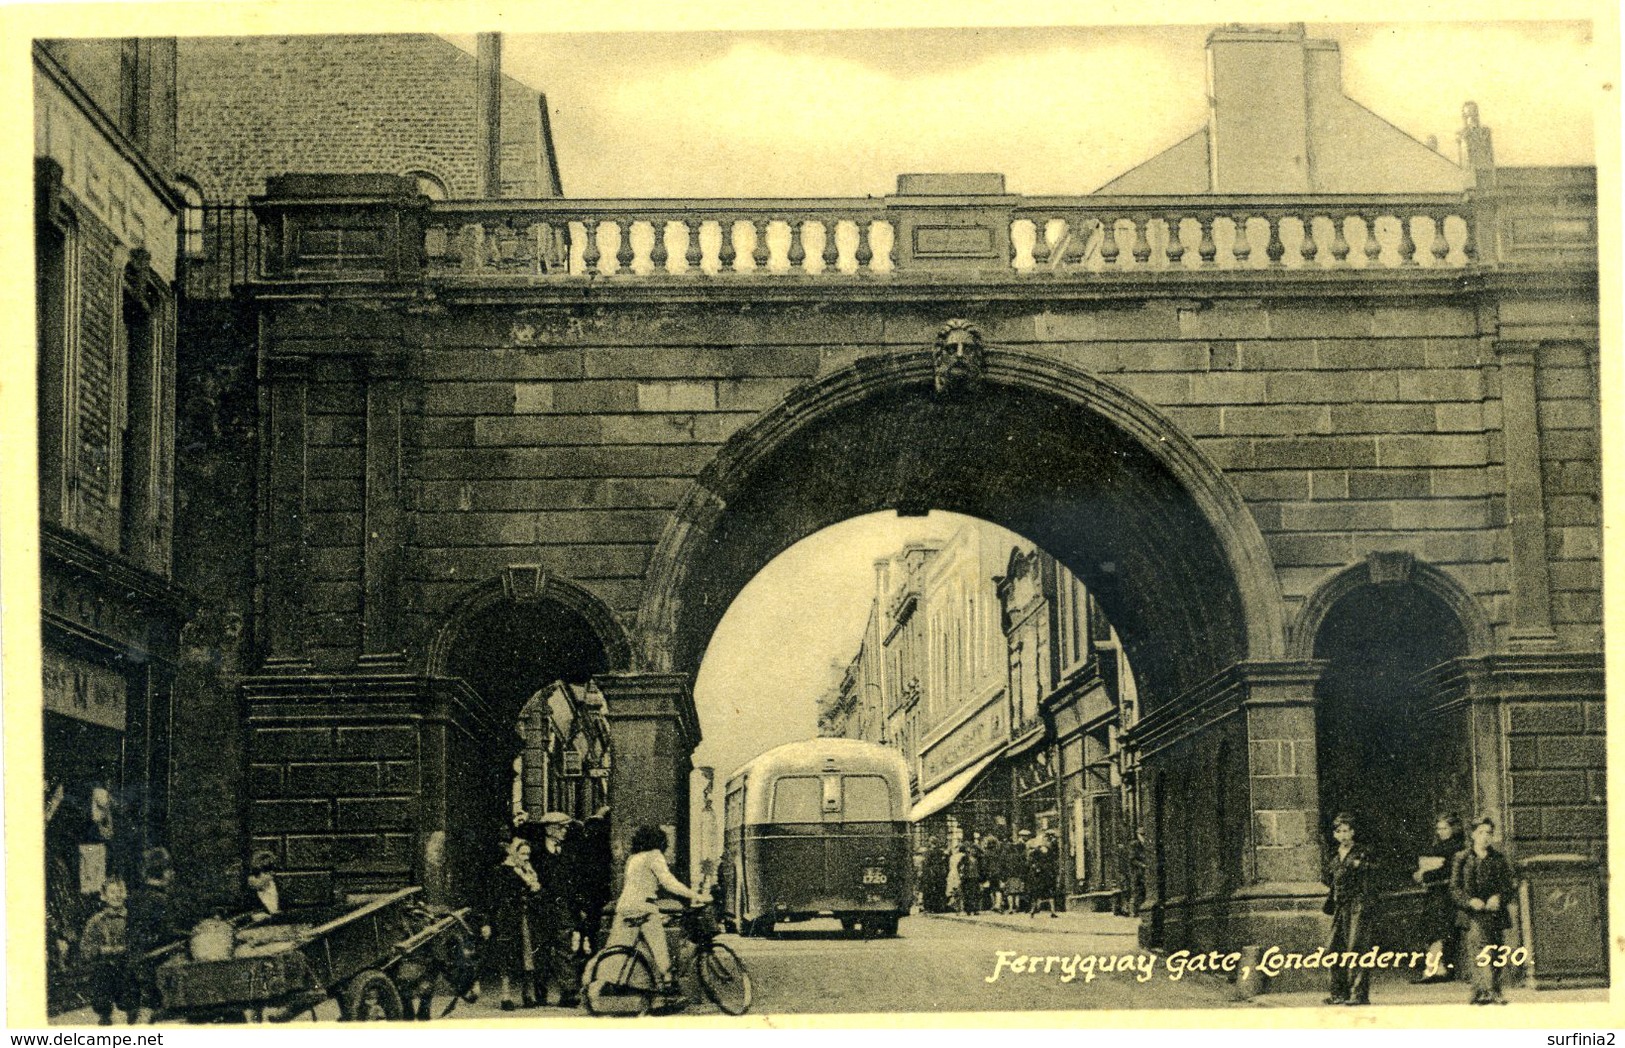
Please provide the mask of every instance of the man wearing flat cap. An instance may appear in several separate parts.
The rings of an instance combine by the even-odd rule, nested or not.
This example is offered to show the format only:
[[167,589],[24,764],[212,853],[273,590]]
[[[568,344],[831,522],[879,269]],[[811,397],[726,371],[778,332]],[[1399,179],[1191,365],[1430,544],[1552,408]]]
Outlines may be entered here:
[[547,1004],[549,987],[558,987],[558,1006],[572,1008],[577,1006],[580,974],[577,969],[575,943],[576,921],[573,905],[576,895],[570,864],[563,848],[564,839],[573,821],[569,815],[553,811],[531,821],[540,828],[541,844],[533,850],[532,863],[541,884],[541,891],[534,896],[536,971],[536,996],[539,1004]]

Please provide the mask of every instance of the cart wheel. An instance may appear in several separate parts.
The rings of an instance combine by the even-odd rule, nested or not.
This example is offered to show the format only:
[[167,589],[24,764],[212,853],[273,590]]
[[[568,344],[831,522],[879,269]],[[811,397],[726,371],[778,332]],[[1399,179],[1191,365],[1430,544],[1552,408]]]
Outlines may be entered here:
[[376,970],[367,970],[354,977],[345,987],[340,999],[341,1021],[398,1021],[402,1015],[402,1003],[397,989],[391,979],[384,973]]

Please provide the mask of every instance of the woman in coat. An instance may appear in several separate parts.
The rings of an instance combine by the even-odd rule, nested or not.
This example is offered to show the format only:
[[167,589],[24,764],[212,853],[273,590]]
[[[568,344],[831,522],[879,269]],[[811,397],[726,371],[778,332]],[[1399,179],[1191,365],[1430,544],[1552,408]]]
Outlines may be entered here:
[[[531,845],[516,836],[510,842],[504,859],[496,871],[489,911],[487,961],[487,971],[496,976],[500,985],[500,1008],[505,1011],[534,1006],[534,946],[530,921],[530,911],[541,888],[540,880],[530,861]],[[514,1001],[517,987],[520,1001]]]
[[1501,993],[1500,982],[1501,967],[1497,964],[1478,965],[1478,956],[1487,947],[1501,945],[1506,928],[1512,926],[1507,907],[1514,901],[1515,886],[1510,864],[1502,853],[1490,844],[1495,832],[1494,820],[1485,814],[1473,823],[1471,845],[1455,857],[1450,878],[1450,891],[1465,929],[1465,958],[1471,974],[1472,993],[1470,1004],[1507,1004]]
[[1426,888],[1422,917],[1422,931],[1428,945],[1426,969],[1415,981],[1424,983],[1452,981],[1455,977],[1455,969],[1460,959],[1461,930],[1457,921],[1457,910],[1450,889],[1454,859],[1466,846],[1460,817],[1453,813],[1440,816],[1435,825],[1436,837],[1421,851],[1413,880]]

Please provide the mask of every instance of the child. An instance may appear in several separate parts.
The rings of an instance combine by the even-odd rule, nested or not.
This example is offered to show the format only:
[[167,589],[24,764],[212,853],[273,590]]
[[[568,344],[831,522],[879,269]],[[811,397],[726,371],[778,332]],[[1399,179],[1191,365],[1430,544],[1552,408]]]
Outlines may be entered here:
[[90,965],[89,998],[101,1026],[112,1025],[112,1013],[115,1007],[125,1012],[127,1021],[133,1021],[135,1008],[126,971],[127,936],[127,889],[122,879],[115,876],[107,878],[101,889],[102,908],[87,921],[80,940],[81,955]]

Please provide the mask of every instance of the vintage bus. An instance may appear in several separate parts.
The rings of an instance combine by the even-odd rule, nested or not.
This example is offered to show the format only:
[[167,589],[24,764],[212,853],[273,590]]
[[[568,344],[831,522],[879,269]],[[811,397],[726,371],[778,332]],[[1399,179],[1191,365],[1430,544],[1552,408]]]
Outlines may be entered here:
[[870,935],[896,935],[900,919],[911,911],[914,873],[908,819],[910,798],[906,762],[896,750],[855,739],[820,738],[777,746],[746,763],[727,782],[725,800],[724,900],[728,915],[743,935],[769,935],[777,924],[824,916],[838,918],[846,929]]

